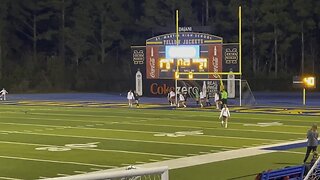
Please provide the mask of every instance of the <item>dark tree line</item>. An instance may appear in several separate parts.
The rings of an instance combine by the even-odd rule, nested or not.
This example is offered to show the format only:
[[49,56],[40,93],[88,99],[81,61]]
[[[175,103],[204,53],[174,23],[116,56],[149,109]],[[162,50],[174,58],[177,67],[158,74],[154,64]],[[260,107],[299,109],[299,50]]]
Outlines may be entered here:
[[0,9],[0,86],[4,86],[12,91],[64,91],[68,90],[85,91],[98,91],[121,90],[127,86],[130,75],[130,45],[143,45],[147,39],[155,35],[154,30],[160,27],[173,27],[175,22],[175,10],[179,9],[180,13],[179,26],[211,26],[213,30],[211,33],[223,37],[225,42],[238,42],[238,6],[242,5],[243,17],[243,62],[244,76],[249,79],[266,78],[274,79],[285,78],[289,79],[294,75],[305,73],[319,74],[320,66],[319,54],[320,36],[320,1],[316,0],[190,0],[49,0],[1,0]]

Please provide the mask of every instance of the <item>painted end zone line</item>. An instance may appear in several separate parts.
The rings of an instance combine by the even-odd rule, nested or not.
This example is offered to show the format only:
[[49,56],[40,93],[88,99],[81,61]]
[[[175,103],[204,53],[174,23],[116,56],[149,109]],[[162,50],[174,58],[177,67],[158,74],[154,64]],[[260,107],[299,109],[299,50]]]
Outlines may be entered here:
[[90,166],[94,167],[111,168],[115,168],[116,166],[99,165],[95,164],[84,163],[74,162],[63,161],[49,160],[40,159],[28,158],[19,157],[7,156],[0,156],[0,158],[10,159],[21,160],[31,161],[44,162],[56,163],[65,164],[71,164],[75,165]]

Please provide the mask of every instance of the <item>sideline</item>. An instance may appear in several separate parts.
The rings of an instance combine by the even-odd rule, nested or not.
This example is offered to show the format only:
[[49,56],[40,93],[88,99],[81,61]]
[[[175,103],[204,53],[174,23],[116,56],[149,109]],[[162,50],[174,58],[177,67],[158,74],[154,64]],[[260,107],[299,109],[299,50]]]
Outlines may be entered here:
[[275,152],[279,152],[276,150],[272,150],[272,147],[285,146],[291,145],[294,144],[299,144],[305,142],[305,140],[296,140],[298,141],[294,141],[276,144],[260,146],[234,150],[220,152],[218,153],[214,153],[196,156],[191,157],[187,157],[170,160],[159,162],[149,163],[141,165],[136,166],[138,167],[145,168],[151,167],[168,166],[170,170],[173,169],[183,168],[193,166],[199,165],[216,162],[234,159],[252,156],[270,153]]

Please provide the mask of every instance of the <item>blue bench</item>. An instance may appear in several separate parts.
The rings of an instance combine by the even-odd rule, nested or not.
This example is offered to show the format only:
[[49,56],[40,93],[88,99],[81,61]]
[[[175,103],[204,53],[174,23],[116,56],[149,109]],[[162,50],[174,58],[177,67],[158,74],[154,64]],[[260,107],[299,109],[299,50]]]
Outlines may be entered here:
[[305,167],[304,165],[300,165],[298,166],[289,167],[285,168],[276,170],[272,170],[267,172],[263,172],[261,176],[261,180],[269,180],[280,179],[288,176],[290,180],[302,180],[304,175]]

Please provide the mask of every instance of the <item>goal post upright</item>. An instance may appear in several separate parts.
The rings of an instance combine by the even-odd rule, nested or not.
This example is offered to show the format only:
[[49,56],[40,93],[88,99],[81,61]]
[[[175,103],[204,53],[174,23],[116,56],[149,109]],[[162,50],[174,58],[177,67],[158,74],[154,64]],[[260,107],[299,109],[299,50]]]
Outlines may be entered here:
[[[239,65],[238,68],[239,68],[238,72],[210,72],[191,72],[192,76],[195,75],[208,75],[208,79],[194,78],[190,79],[190,77],[188,78],[181,78],[181,74],[183,76],[187,75],[186,76],[190,75],[190,72],[180,72],[179,69],[179,64],[177,64],[177,65],[174,77],[175,85],[175,92],[176,94],[175,99],[176,105],[178,101],[178,91],[177,93],[178,85],[178,80],[213,80],[209,78],[209,75],[215,75],[219,77],[219,78],[221,82],[223,78],[220,76],[227,75],[225,76],[232,75],[239,76],[239,78],[235,79],[235,81],[239,81],[239,106],[242,106],[242,55],[242,10],[240,5],[238,8],[238,37],[239,55],[238,60]],[[180,11],[176,10],[176,46],[179,46],[179,12]]]
[[[179,11],[177,8],[176,13],[176,46],[179,46]],[[176,75],[174,76],[175,82],[175,95],[176,93],[175,99],[176,107],[178,104],[178,96],[177,89],[178,87],[177,82],[177,78],[180,78],[176,76],[179,76],[179,67],[177,63]]]
[[239,71],[240,75],[239,73],[240,79],[239,88],[240,90],[239,89],[240,96],[239,103],[240,101],[240,106],[242,106],[242,102],[241,100],[242,96],[241,91],[241,87],[242,71],[242,13],[241,6],[239,6],[238,15],[239,17],[238,16],[239,24],[239,36],[238,34],[239,38]]

